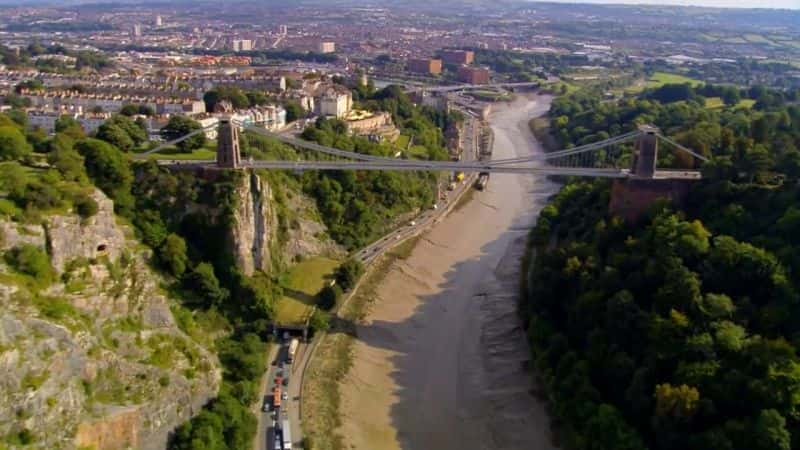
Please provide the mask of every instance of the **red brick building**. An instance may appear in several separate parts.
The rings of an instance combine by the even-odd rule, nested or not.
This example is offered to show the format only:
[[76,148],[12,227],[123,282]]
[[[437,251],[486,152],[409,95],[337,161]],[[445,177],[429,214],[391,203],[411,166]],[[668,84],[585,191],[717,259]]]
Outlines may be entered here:
[[442,60],[447,64],[462,65],[471,65],[474,61],[474,51],[458,50],[442,50],[441,55]]
[[429,59],[426,58],[422,59],[408,59],[407,66],[408,71],[421,74],[428,74],[437,75],[442,73],[442,60],[438,59]]
[[488,84],[490,76],[488,68],[476,67],[460,66],[458,70],[457,75],[459,81],[469,84]]

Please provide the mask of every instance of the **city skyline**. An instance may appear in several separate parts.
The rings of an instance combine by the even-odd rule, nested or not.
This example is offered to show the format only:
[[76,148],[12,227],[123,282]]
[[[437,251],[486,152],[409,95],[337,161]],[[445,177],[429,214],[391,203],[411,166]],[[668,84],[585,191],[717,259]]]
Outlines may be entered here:
[[767,4],[763,2],[753,1],[729,0],[530,0],[536,2],[574,3],[607,4],[640,5],[671,6],[684,6],[707,7],[726,8],[749,9],[785,9],[800,10],[800,0],[773,0]]

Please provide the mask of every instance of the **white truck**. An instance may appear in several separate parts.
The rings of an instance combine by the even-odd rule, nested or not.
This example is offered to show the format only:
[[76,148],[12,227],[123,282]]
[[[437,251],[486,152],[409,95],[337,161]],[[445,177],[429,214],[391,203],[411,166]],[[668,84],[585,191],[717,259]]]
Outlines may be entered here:
[[295,339],[292,339],[289,345],[288,351],[287,360],[288,363],[292,363],[296,355],[298,347],[299,347],[299,341],[297,338],[293,338]]
[[291,436],[290,425],[289,420],[283,420],[282,425],[283,450],[291,450],[292,446],[292,441]]

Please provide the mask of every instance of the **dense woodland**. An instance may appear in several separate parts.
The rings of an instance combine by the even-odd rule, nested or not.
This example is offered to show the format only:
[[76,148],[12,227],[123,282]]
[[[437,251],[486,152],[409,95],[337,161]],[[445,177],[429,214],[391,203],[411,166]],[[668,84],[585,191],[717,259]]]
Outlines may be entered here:
[[[583,92],[554,101],[551,111],[555,133],[563,145],[574,145],[625,132],[640,123],[655,123],[667,134],[713,159],[702,167],[704,180],[694,184],[685,205],[657,204],[637,223],[627,223],[608,214],[609,182],[570,182],[542,212],[531,236],[520,311],[526,323],[533,352],[563,446],[568,449],[701,449],[784,450],[800,448],[800,314],[798,241],[800,234],[800,151],[800,113],[796,93],[778,92],[756,87],[746,90],[708,86],[666,86],[617,102],[601,102],[599,93]],[[722,97],[726,105],[715,109],[706,108],[704,97]],[[756,100],[752,109],[738,102],[741,98]]]

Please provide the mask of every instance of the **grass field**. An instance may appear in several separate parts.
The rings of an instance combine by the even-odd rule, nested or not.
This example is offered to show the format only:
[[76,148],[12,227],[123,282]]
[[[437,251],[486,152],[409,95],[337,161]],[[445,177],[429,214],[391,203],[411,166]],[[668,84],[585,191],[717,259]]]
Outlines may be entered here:
[[412,145],[408,152],[412,157],[424,159],[428,157],[428,151],[426,147],[418,145]]
[[695,86],[702,84],[700,81],[677,74],[662,72],[656,72],[647,80],[646,87],[649,88],[657,88],[667,84],[681,84],[688,83]]
[[403,135],[401,134],[398,138],[394,145],[403,150],[405,150],[408,145],[410,138],[408,135]]
[[214,160],[216,157],[216,152],[206,148],[201,148],[189,153],[167,152],[163,153],[159,152],[148,155],[148,158],[162,160]]
[[275,321],[281,324],[298,324],[304,322],[312,310],[316,295],[332,277],[334,271],[339,265],[338,261],[323,257],[313,257],[296,265],[290,270],[284,291],[284,296],[277,301]]
[[508,93],[492,91],[484,90],[469,91],[465,94],[477,99],[476,100],[493,102],[494,101],[508,101],[512,99],[512,96]]
[[556,83],[545,83],[542,85],[543,89],[549,90],[557,94],[561,93],[562,86],[566,86],[566,94],[570,94],[580,89],[580,87],[576,85],[562,80]]
[[745,40],[752,43],[765,44],[773,44],[773,42],[765,37],[761,35],[757,34],[745,34],[744,37]]
[[723,101],[720,97],[710,97],[705,99],[705,107],[709,109],[719,109],[724,107],[725,105]]

